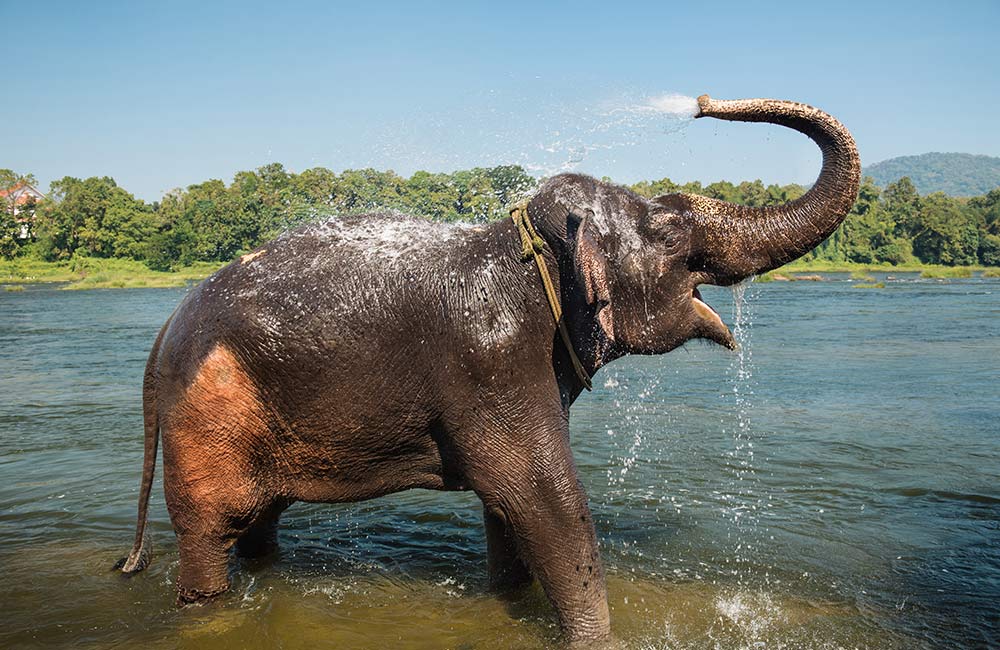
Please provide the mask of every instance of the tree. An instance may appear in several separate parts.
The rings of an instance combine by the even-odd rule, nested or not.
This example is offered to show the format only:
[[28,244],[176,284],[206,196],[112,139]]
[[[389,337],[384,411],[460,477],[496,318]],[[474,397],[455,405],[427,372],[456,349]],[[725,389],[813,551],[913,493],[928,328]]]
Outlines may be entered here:
[[989,233],[981,234],[980,240],[980,244],[978,253],[980,262],[985,265],[994,266],[1000,266],[1000,236]]
[[738,188],[728,181],[719,181],[710,184],[704,188],[704,195],[713,198],[729,202],[740,203],[744,203],[744,197]]
[[146,243],[144,255],[147,265],[154,270],[167,271],[172,270],[185,258],[193,262],[192,252],[196,246],[195,237],[184,217],[184,190],[175,189],[164,196],[155,213],[156,230]]
[[859,188],[858,198],[840,228],[844,234],[839,241],[845,260],[858,263],[873,263],[879,261],[876,249],[890,235],[885,230],[891,230],[891,225],[886,222],[880,203],[880,190],[871,179],[866,177]]
[[751,207],[762,207],[767,205],[770,196],[763,184],[759,179],[752,182],[743,181],[737,187],[741,200],[740,202]]
[[894,225],[895,234],[904,237],[911,238],[921,229],[920,222],[921,198],[910,178],[905,176],[897,181],[888,185],[883,193],[883,198],[886,210]]
[[329,206],[333,204],[335,196],[337,181],[337,175],[328,169],[318,167],[309,169],[291,177],[290,184],[293,195],[300,201],[312,206],[322,205]]
[[418,214],[428,216],[435,220],[444,221],[455,221],[458,217],[457,207],[459,202],[458,191],[450,177],[444,174],[434,174],[424,171],[417,171],[404,185],[404,201],[406,206]]
[[501,208],[510,206],[527,196],[537,185],[537,181],[532,177],[519,165],[503,165],[487,169],[485,173],[488,178],[493,192]]
[[976,263],[979,246],[979,231],[975,219],[969,217],[958,201],[940,192],[922,198],[919,216],[919,231],[913,239],[913,251],[922,262],[949,265],[967,265]]
[[455,210],[457,218],[479,221],[484,221],[490,218],[494,218],[502,214],[504,205],[498,196],[498,192],[494,188],[487,170],[482,168],[476,168],[466,171],[458,171],[451,174],[451,180],[457,192],[457,197],[455,203]]
[[986,232],[996,235],[1000,235],[1000,187],[992,190],[985,195],[971,198],[968,203],[969,208],[977,211],[982,218]]
[[50,184],[50,198],[36,216],[36,227],[39,251],[43,258],[51,260],[64,259],[80,254],[98,257],[111,257],[139,259],[144,256],[148,240],[156,230],[151,208],[116,184],[111,177],[93,177],[83,180],[72,177],[65,177]]

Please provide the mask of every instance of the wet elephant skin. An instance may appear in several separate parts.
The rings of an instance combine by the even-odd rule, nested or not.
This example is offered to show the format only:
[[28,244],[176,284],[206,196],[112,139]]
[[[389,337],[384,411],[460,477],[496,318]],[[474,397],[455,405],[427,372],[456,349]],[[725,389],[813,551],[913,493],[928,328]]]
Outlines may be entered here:
[[[491,585],[498,589],[518,588],[538,578],[570,640],[606,637],[610,630],[604,574],[585,493],[578,480],[569,441],[569,407],[584,388],[559,337],[534,261],[522,257],[521,240],[511,219],[475,226],[441,224],[396,214],[381,213],[329,219],[292,230],[223,268],[190,292],[164,326],[151,351],[144,381],[145,460],[135,546],[118,567],[127,574],[142,570],[150,560],[146,513],[158,443],[162,439],[165,497],[179,547],[178,598],[186,604],[225,592],[230,549],[251,557],[275,550],[279,514],[293,502],[350,502],[413,488],[474,491],[483,501]],[[563,175],[547,180],[527,205],[528,213],[545,243],[543,256],[559,295],[573,347],[589,374],[624,354],[663,354],[696,337],[733,347],[732,334],[696,290],[701,283],[727,284],[801,255],[836,228],[857,191],[857,157],[850,136],[832,117],[803,105],[769,100],[717,103],[701,98],[705,116],[783,123],[813,136],[824,151],[824,169],[812,191],[785,211],[752,213],[741,206],[730,206],[744,221],[735,230],[721,218],[727,205],[676,194],[647,200],[626,189],[581,175]],[[755,227],[767,241],[748,242]]]

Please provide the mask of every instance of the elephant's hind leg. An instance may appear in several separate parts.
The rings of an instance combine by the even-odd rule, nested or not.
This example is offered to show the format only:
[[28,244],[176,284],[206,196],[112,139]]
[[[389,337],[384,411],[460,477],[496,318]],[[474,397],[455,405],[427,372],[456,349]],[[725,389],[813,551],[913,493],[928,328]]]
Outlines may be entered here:
[[201,362],[194,377],[170,405],[162,425],[165,494],[180,553],[180,567],[177,580],[178,599],[182,604],[217,596],[228,588],[228,561],[232,547],[249,532],[259,541],[267,537],[264,531],[271,527],[275,502],[268,485],[263,483],[269,474],[260,467],[260,451],[273,445],[273,438],[267,426],[266,412],[250,377],[244,372],[235,356],[224,346],[216,346]]
[[229,586],[228,570],[229,550],[235,540],[223,530],[211,530],[178,534],[178,541],[180,556],[180,567],[177,579],[177,601],[181,604],[188,604],[209,599],[226,591]]
[[241,557],[249,559],[266,557],[277,552],[278,548],[278,523],[280,515],[287,506],[287,502],[282,501],[273,505],[260,515],[257,519],[238,539],[236,545],[236,552]]
[[226,591],[229,586],[229,566],[230,552],[234,545],[238,554],[245,558],[262,558],[277,552],[277,520],[287,504],[283,503],[259,509],[259,514],[252,515],[252,524],[243,524],[249,519],[246,514],[233,509],[230,504],[212,508],[198,517],[198,529],[177,533],[180,555],[180,568],[177,580],[178,602],[186,604],[209,599]]
[[213,466],[193,480],[183,480],[171,472],[165,472],[164,483],[168,506],[180,550],[180,567],[177,579],[178,600],[182,603],[189,603],[213,597],[227,590],[230,550],[242,539],[253,540],[255,548],[262,548],[277,522],[277,511],[271,516],[271,503],[259,496],[261,492],[249,476],[224,472],[222,467]]

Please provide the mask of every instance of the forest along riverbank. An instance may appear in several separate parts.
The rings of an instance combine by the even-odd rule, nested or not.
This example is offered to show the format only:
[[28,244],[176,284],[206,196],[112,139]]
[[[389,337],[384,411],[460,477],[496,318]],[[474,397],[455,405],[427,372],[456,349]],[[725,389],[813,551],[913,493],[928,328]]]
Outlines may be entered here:
[[[601,370],[571,412],[571,438],[582,481],[588,492],[609,579],[613,626],[624,647],[725,648],[745,647],[915,649],[987,646],[1000,636],[1000,540],[995,533],[1000,511],[1000,280],[989,279],[926,280],[913,275],[880,291],[858,291],[849,281],[752,284],[745,293],[751,340],[742,358],[712,345],[692,344],[663,357],[628,357]],[[194,648],[341,645],[354,648],[551,648],[558,635],[551,609],[537,587],[507,602],[487,593],[481,507],[474,495],[414,491],[354,505],[293,505],[281,522],[281,554],[269,562],[234,565],[234,589],[212,606],[180,610],[173,605],[177,552],[159,483],[149,506],[154,547],[151,568],[128,581],[108,569],[131,545],[142,460],[141,384],[144,361],[158,329],[187,291],[183,288],[69,293],[41,283],[0,297],[0,555],[7,585],[0,592],[0,647],[107,647]],[[705,298],[732,323],[732,291],[705,286]]]

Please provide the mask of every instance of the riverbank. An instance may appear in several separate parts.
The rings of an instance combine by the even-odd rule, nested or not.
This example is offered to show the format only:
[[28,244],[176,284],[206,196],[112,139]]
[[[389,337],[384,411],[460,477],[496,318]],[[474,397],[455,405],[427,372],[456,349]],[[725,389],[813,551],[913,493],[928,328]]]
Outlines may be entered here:
[[884,263],[878,264],[866,264],[847,262],[835,262],[823,260],[813,260],[809,261],[798,259],[776,270],[777,272],[812,273],[853,273],[863,271],[871,272],[900,273],[925,273],[929,276],[933,274],[941,274],[941,277],[968,277],[972,274],[987,271],[1000,271],[1000,267],[991,267],[980,265],[950,266],[916,263],[893,265]]
[[10,261],[0,261],[0,283],[6,291],[16,291],[25,284],[50,282],[66,284],[61,288],[69,290],[119,288],[152,288],[184,286],[208,277],[223,264],[201,262],[169,272],[153,271],[140,261],[121,259],[108,259],[80,257],[67,261],[47,262],[29,258],[21,258]]
[[809,261],[797,260],[780,268],[762,275],[757,280],[762,282],[777,281],[821,281],[825,279],[822,274],[850,274],[852,279],[873,282],[872,274],[918,273],[924,278],[958,279],[976,277],[1000,277],[1000,268],[977,265],[971,266],[948,266],[914,263],[895,266],[888,264],[865,264],[816,260]]
[[[224,264],[212,262],[200,262],[168,272],[150,270],[144,263],[134,260],[79,257],[68,261],[46,262],[30,258],[21,258],[11,261],[0,261],[0,290],[11,292],[23,290],[23,285],[37,283],[64,283],[63,289],[72,290],[122,288],[155,288],[184,286],[201,280],[218,270]],[[837,263],[825,261],[806,261],[798,260],[761,276],[757,281],[821,281],[826,279],[822,274],[851,274],[853,279],[873,282],[872,273],[919,273],[926,278],[1000,277],[1000,268],[977,266],[948,266],[916,264],[905,265]]]

